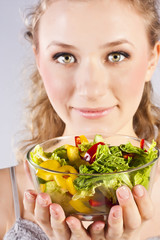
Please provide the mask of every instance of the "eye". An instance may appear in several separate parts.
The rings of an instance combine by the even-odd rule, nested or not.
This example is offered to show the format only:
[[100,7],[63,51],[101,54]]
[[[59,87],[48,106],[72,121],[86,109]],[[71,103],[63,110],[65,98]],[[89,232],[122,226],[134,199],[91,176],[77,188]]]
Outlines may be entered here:
[[122,61],[126,58],[129,58],[129,55],[127,53],[123,52],[113,52],[108,55],[108,60],[113,63],[121,62]]
[[59,53],[55,55],[54,55],[53,59],[57,61],[59,63],[63,64],[67,64],[74,63],[76,61],[73,55],[68,53]]

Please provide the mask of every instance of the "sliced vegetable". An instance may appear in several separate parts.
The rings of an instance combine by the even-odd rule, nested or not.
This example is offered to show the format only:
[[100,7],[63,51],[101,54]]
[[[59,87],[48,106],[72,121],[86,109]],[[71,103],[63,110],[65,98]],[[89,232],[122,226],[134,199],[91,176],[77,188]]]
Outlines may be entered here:
[[[141,139],[139,147],[133,145],[129,142],[125,144],[121,144],[117,146],[106,144],[101,136],[102,135],[96,135],[93,141],[89,142],[85,136],[75,136],[75,142],[76,146],[66,144],[56,149],[52,152],[44,152],[41,146],[38,144],[30,155],[33,162],[46,169],[47,170],[36,169],[37,180],[40,187],[40,191],[49,193],[53,202],[62,203],[62,207],[70,208],[73,213],[73,207],[76,211],[87,214],[93,211],[102,211],[113,206],[117,201],[116,191],[119,186],[126,185],[131,189],[132,189],[134,185],[141,184],[148,189],[150,178],[150,173],[152,165],[135,171],[128,172],[128,170],[136,168],[150,162],[158,157],[158,150],[155,149],[156,143],[154,140],[147,151],[144,147],[145,141]],[[56,172],[49,172],[50,169]]]
[[[38,166],[40,166],[47,169],[57,171],[57,169],[61,166],[59,162],[55,160],[48,160],[43,162]],[[37,172],[37,176],[42,179],[46,181],[49,181],[54,179],[54,174],[50,172],[45,171],[40,169],[38,169]]]
[[75,168],[69,165],[64,165],[66,166],[63,166],[59,168],[58,169],[59,172],[64,172],[64,174],[60,174],[60,173],[54,175],[54,180],[56,181],[57,185],[61,187],[63,189],[69,191],[73,196],[76,192],[76,190],[74,186],[73,185],[73,181],[75,180],[76,176],[75,174],[70,174],[70,175],[66,173],[78,173]]
[[73,179],[70,177],[69,176],[66,180],[67,189],[69,192],[69,193],[73,195],[76,194],[77,191],[76,190],[73,183]]
[[86,152],[86,154],[84,156],[84,160],[90,163],[91,164],[95,161],[97,149],[98,145],[105,145],[105,143],[103,142],[99,142],[95,144]]
[[88,143],[89,142],[87,138],[86,139],[85,135],[80,135],[81,144],[85,142],[86,143]]
[[46,185],[44,184],[40,184],[40,190],[41,192],[45,192]]
[[55,174],[54,177],[54,179],[57,185],[63,189],[65,191],[69,190],[67,189],[66,178],[62,176],[64,175],[59,174]]
[[70,203],[69,204],[77,211],[81,213],[86,213],[87,214],[92,212],[91,208],[90,208],[86,206],[85,205],[81,200],[72,200],[68,202]]
[[79,150],[81,153],[81,148],[80,150],[79,145],[83,144],[84,143],[88,143],[88,139],[83,135],[79,135],[81,136],[75,136],[75,144],[76,146]]
[[67,147],[67,155],[70,162],[72,162],[80,160],[81,158],[79,154],[79,150],[78,147],[69,145]]
[[104,140],[102,136],[98,134],[96,134],[93,141],[95,143],[93,144],[100,142],[104,142]]
[[81,145],[81,141],[80,136],[75,136],[75,144],[77,148],[80,143]]
[[127,161],[129,157],[133,158],[135,155],[136,154],[130,153],[124,153],[123,156],[123,158],[127,159]]
[[90,198],[89,203],[92,207],[96,207],[105,205],[105,198],[101,200],[97,200],[91,199]]
[[[68,165],[65,165],[59,168],[58,169],[59,172],[63,172],[64,174],[62,175],[66,175],[70,176],[73,180],[76,178],[76,175],[74,175],[77,174],[78,173],[76,169],[72,166]],[[76,173],[75,174],[68,175],[70,173]]]
[[140,144],[140,148],[143,149],[144,149],[144,139],[141,139]]

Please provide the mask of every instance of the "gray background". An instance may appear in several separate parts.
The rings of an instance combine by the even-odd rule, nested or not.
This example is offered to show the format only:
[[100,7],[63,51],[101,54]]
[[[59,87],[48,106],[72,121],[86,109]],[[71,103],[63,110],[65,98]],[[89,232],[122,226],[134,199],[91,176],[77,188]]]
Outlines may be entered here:
[[29,45],[23,36],[24,30],[23,17],[23,13],[25,9],[29,7],[33,3],[37,0],[0,0],[0,79],[1,83],[0,92],[0,168],[4,168],[16,163],[14,154],[13,141],[15,135],[22,127],[20,122],[22,107],[23,92],[22,71],[24,67],[30,56],[32,56],[31,51]]
[[[22,70],[27,59],[30,55],[32,56],[29,45],[23,38],[23,33],[24,27],[22,19],[22,14],[25,8],[29,7],[33,3],[37,0],[0,0],[0,77],[1,81],[0,88],[0,168],[8,167],[16,164],[15,157],[14,158],[13,140],[16,132],[22,128],[21,120],[21,111],[23,111],[22,102],[23,95],[22,78]],[[160,94],[160,63],[153,77],[153,83],[156,94]]]

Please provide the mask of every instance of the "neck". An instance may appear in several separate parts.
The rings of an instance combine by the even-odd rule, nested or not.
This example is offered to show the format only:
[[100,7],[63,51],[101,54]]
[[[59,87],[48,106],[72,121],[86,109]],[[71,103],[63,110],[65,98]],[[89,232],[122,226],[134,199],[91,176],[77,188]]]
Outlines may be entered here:
[[[116,132],[114,133],[117,134],[127,135],[130,136],[137,137],[137,136],[134,131],[133,128],[132,120],[130,121],[122,128]],[[64,131],[63,136],[76,135],[78,134],[75,130],[70,128],[66,126],[65,130]],[[86,134],[84,133],[83,133],[81,134]],[[95,132],[96,134],[96,131]]]

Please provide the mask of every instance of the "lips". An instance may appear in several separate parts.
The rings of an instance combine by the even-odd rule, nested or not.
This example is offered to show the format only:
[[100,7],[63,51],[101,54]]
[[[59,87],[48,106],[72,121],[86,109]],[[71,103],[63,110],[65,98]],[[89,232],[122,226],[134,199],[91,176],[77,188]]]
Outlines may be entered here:
[[73,108],[74,110],[82,116],[89,119],[97,119],[105,116],[109,114],[114,108],[115,107],[111,107],[107,108]]

